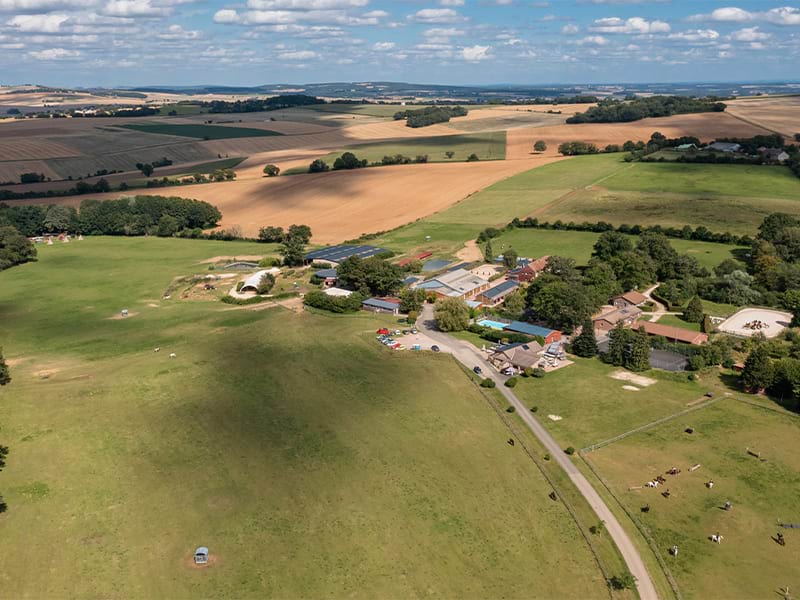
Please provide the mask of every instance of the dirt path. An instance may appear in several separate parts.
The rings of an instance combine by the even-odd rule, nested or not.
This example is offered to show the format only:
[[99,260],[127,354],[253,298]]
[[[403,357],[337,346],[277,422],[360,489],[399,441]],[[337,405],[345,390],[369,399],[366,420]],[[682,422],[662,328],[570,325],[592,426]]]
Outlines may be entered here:
[[456,253],[456,257],[462,261],[467,262],[472,262],[480,260],[483,258],[483,253],[475,240],[470,240],[465,242],[464,247]]
[[608,532],[617,546],[630,572],[636,577],[639,596],[642,600],[657,600],[658,596],[653,582],[645,564],[637,548],[612,511],[547,430],[536,420],[528,409],[511,390],[503,385],[505,379],[485,364],[485,358],[477,348],[468,342],[456,340],[435,328],[432,305],[426,305],[417,322],[417,329],[433,340],[444,350],[449,350],[456,359],[469,369],[477,365],[483,366],[485,375],[494,379],[497,384],[496,389],[504,395],[531,431],[544,446],[551,456],[567,474],[572,482],[584,497],[596,514],[605,524]]

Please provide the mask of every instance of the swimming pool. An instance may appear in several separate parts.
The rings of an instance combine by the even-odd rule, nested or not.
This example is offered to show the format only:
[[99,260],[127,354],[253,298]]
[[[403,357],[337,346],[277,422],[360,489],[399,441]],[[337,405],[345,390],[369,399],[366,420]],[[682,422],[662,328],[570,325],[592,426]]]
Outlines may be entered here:
[[504,330],[508,324],[488,319],[483,319],[479,321],[476,324],[493,329],[500,330]]

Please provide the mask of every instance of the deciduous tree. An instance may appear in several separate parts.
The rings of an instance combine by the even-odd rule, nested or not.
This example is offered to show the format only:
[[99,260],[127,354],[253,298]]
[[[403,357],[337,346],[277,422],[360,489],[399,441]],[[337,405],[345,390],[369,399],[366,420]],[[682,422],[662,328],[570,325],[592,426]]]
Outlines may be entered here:
[[438,300],[435,305],[434,312],[434,317],[440,330],[446,332],[461,331],[467,328],[469,324],[469,309],[465,302],[459,298],[448,298]]

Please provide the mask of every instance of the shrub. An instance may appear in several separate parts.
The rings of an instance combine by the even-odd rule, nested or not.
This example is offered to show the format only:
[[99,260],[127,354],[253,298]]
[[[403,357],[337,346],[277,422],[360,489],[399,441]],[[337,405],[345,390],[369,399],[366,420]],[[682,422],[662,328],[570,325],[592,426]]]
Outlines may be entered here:
[[480,386],[486,388],[495,388],[496,384],[494,380],[490,378],[485,378],[480,382]]
[[263,172],[267,177],[274,177],[280,174],[280,168],[273,164],[269,164],[264,167]]
[[266,257],[262,259],[258,262],[259,267],[267,268],[272,267],[277,267],[281,265],[281,260],[276,257]]
[[552,456],[548,453],[545,453],[543,457],[544,460],[546,461],[550,461],[551,457]]
[[478,161],[480,160],[477,154],[473,153],[469,155],[467,159],[467,162],[473,162]]
[[305,305],[335,313],[351,313],[360,310],[363,297],[358,293],[354,293],[346,297],[333,297],[328,295],[321,291],[315,290],[306,294],[303,301]]
[[609,586],[616,590],[634,589],[636,582],[636,578],[632,574],[628,573],[624,573],[623,575],[616,575],[612,577],[608,580]]
[[533,377],[537,378],[541,378],[545,376],[546,372],[543,368],[535,367],[532,372]]
[[510,413],[514,413],[515,411],[515,407],[513,406],[509,406],[506,410],[506,412]]
[[239,305],[244,305],[257,304],[268,299],[258,295],[250,297],[245,299],[237,298],[227,295],[221,297],[221,301],[228,304]]
[[539,409],[540,408],[536,405],[532,406],[531,409],[530,409],[532,413],[537,413]]
[[308,173],[316,173],[325,172],[330,169],[329,165],[319,158],[311,162],[308,169]]
[[572,455],[575,453],[575,448],[571,446],[568,446],[564,451],[566,454],[571,456]]
[[504,385],[509,388],[513,388],[517,385],[518,379],[515,377],[511,377],[505,381]]

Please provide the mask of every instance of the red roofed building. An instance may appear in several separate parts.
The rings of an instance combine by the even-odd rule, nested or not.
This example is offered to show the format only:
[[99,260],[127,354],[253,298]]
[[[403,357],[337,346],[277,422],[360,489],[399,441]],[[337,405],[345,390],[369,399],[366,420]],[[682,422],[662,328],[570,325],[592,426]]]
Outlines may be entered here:
[[544,256],[535,260],[534,260],[523,266],[512,270],[508,274],[508,279],[514,281],[521,283],[527,283],[539,276],[546,266],[549,256]]
[[632,328],[639,329],[643,329],[648,335],[665,337],[668,341],[684,343],[694,345],[700,345],[708,342],[708,335],[704,333],[689,330],[677,327],[662,324],[655,322],[641,321],[634,324]]
[[612,305],[620,309],[630,307],[640,306],[647,301],[647,297],[635,290],[630,291],[615,297],[611,301]]
[[434,253],[426,251],[413,256],[398,261],[397,265],[401,267],[405,266],[414,261],[420,260],[420,261],[430,257]]

